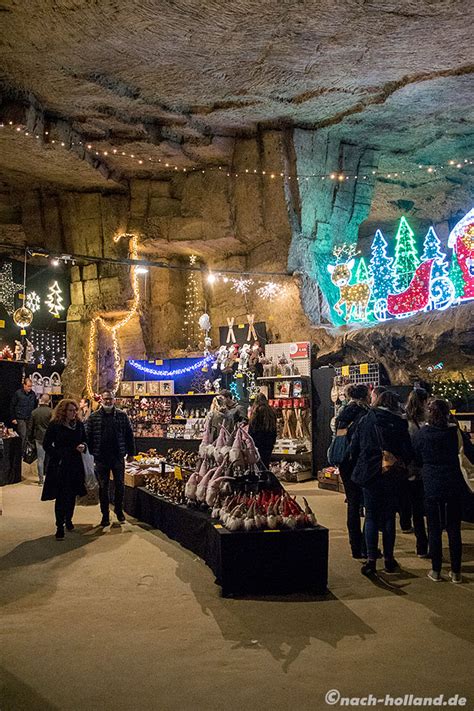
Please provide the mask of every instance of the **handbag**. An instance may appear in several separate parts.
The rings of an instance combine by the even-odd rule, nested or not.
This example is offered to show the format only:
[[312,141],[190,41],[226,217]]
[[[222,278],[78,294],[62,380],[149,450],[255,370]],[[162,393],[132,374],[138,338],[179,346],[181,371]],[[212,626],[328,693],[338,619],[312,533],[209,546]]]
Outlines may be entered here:
[[474,466],[469,460],[464,451],[464,443],[462,433],[459,427],[457,431],[458,441],[458,455],[460,467],[463,477],[468,487],[473,494],[474,492]]
[[28,464],[32,464],[33,462],[37,460],[37,450],[35,442],[27,441],[23,455],[23,461]]
[[408,467],[405,463],[402,458],[383,448],[383,441],[378,426],[375,425],[376,434],[381,449],[382,455],[381,471],[383,476],[391,476],[398,479],[407,479],[410,474]]
[[349,450],[349,439],[347,435],[349,429],[341,429],[336,431],[336,434],[329,447],[327,453],[328,465],[336,467],[340,465],[344,460]]
[[99,485],[95,474],[94,465],[94,457],[88,452],[84,452],[81,454],[84,470],[84,479],[85,487],[87,492],[85,496],[78,496],[76,501],[77,505],[86,506],[99,504]]

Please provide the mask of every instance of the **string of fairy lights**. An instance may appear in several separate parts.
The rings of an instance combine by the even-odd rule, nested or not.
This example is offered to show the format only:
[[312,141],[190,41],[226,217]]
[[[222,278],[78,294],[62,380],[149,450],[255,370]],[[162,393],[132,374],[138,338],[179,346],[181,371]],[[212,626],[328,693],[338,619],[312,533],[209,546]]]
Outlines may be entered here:
[[376,178],[392,179],[396,180],[406,176],[425,173],[433,177],[448,170],[460,170],[474,165],[474,160],[470,158],[453,158],[443,163],[431,164],[418,163],[409,169],[401,170],[397,168],[391,169],[376,169],[366,170],[361,173],[356,173],[340,170],[296,174],[278,169],[269,169],[265,170],[252,167],[245,167],[240,170],[235,170],[223,165],[212,166],[204,168],[193,166],[182,167],[169,158],[159,158],[141,153],[139,149],[133,152],[114,147],[105,149],[86,141],[78,140],[64,141],[50,138],[50,133],[47,129],[41,133],[29,131],[25,125],[15,123],[11,121],[0,121],[0,129],[10,129],[15,132],[61,149],[70,150],[75,148],[81,149],[93,159],[125,159],[133,161],[139,166],[144,168],[152,165],[175,172],[186,173],[221,173],[229,178],[253,177],[266,178],[273,180],[283,179],[308,182],[312,179],[326,180],[338,182],[354,180],[368,180]]

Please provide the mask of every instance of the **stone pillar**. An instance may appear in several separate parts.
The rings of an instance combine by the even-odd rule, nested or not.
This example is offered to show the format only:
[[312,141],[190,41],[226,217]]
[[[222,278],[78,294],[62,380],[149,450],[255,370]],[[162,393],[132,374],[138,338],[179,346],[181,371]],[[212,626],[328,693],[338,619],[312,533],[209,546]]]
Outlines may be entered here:
[[[327,129],[316,131],[295,129],[291,140],[286,143],[287,166],[285,171],[292,176],[285,184],[288,209],[293,232],[288,261],[290,272],[303,272],[302,299],[306,313],[314,324],[321,323],[326,315],[337,316],[319,297],[312,285],[317,285],[331,305],[338,300],[338,290],[332,283],[326,265],[333,260],[332,252],[335,245],[353,245],[357,243],[359,226],[369,215],[375,181],[371,171],[377,167],[377,154],[372,150],[344,143]],[[326,176],[334,174],[334,180]]]

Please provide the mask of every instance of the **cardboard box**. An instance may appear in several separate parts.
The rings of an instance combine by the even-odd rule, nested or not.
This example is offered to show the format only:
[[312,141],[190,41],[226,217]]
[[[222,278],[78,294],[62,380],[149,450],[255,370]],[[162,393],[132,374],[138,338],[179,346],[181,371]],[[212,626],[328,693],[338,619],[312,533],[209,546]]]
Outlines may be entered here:
[[120,388],[120,392],[121,396],[133,396],[134,392],[134,385],[132,381],[122,381]]
[[124,481],[125,485],[131,487],[131,488],[140,487],[145,485],[145,477],[144,473],[135,473],[125,472]]
[[318,480],[318,488],[332,491],[337,492],[339,492],[339,486],[337,482],[332,481],[328,480],[324,481]]
[[160,381],[160,395],[162,396],[173,395],[174,393],[174,381],[172,380],[162,380],[164,381]]
[[147,394],[150,395],[159,395],[161,394],[160,381],[147,381]]

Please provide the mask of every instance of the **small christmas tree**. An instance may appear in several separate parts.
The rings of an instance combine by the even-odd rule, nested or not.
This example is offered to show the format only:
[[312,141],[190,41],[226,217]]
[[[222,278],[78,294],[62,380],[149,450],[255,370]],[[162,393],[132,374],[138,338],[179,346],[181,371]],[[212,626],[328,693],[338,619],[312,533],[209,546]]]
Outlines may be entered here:
[[56,281],[49,287],[49,291],[45,302],[49,311],[54,317],[59,318],[59,312],[64,310],[62,292],[57,281]]
[[365,283],[369,281],[369,274],[367,266],[364,257],[361,257],[358,263],[356,274],[356,283]]
[[407,289],[420,262],[418,255],[413,231],[404,217],[402,217],[399,226],[395,239],[395,257],[393,265],[394,286],[397,291],[401,292]]
[[198,319],[202,312],[200,301],[199,282],[198,272],[194,269],[198,258],[194,255],[190,255],[189,260],[191,270],[188,272],[187,281],[185,303],[185,310],[183,326],[183,333],[185,337],[187,351],[197,350],[199,346],[200,329],[199,328]]
[[449,271],[449,277],[453,284],[455,292],[455,297],[460,298],[464,295],[465,283],[463,273],[458,260],[456,252],[453,251],[452,259],[451,264]]
[[447,276],[448,272],[448,265],[445,260],[447,255],[441,250],[441,243],[439,238],[433,228],[434,227],[430,227],[424,239],[423,246],[424,251],[421,257],[422,262],[433,258],[435,261],[432,268],[432,278]]
[[383,236],[381,231],[377,229],[371,247],[371,256],[369,264],[368,271],[373,280],[372,291],[372,298],[376,301],[387,296],[392,290],[392,265],[393,259],[387,256],[387,242]]

